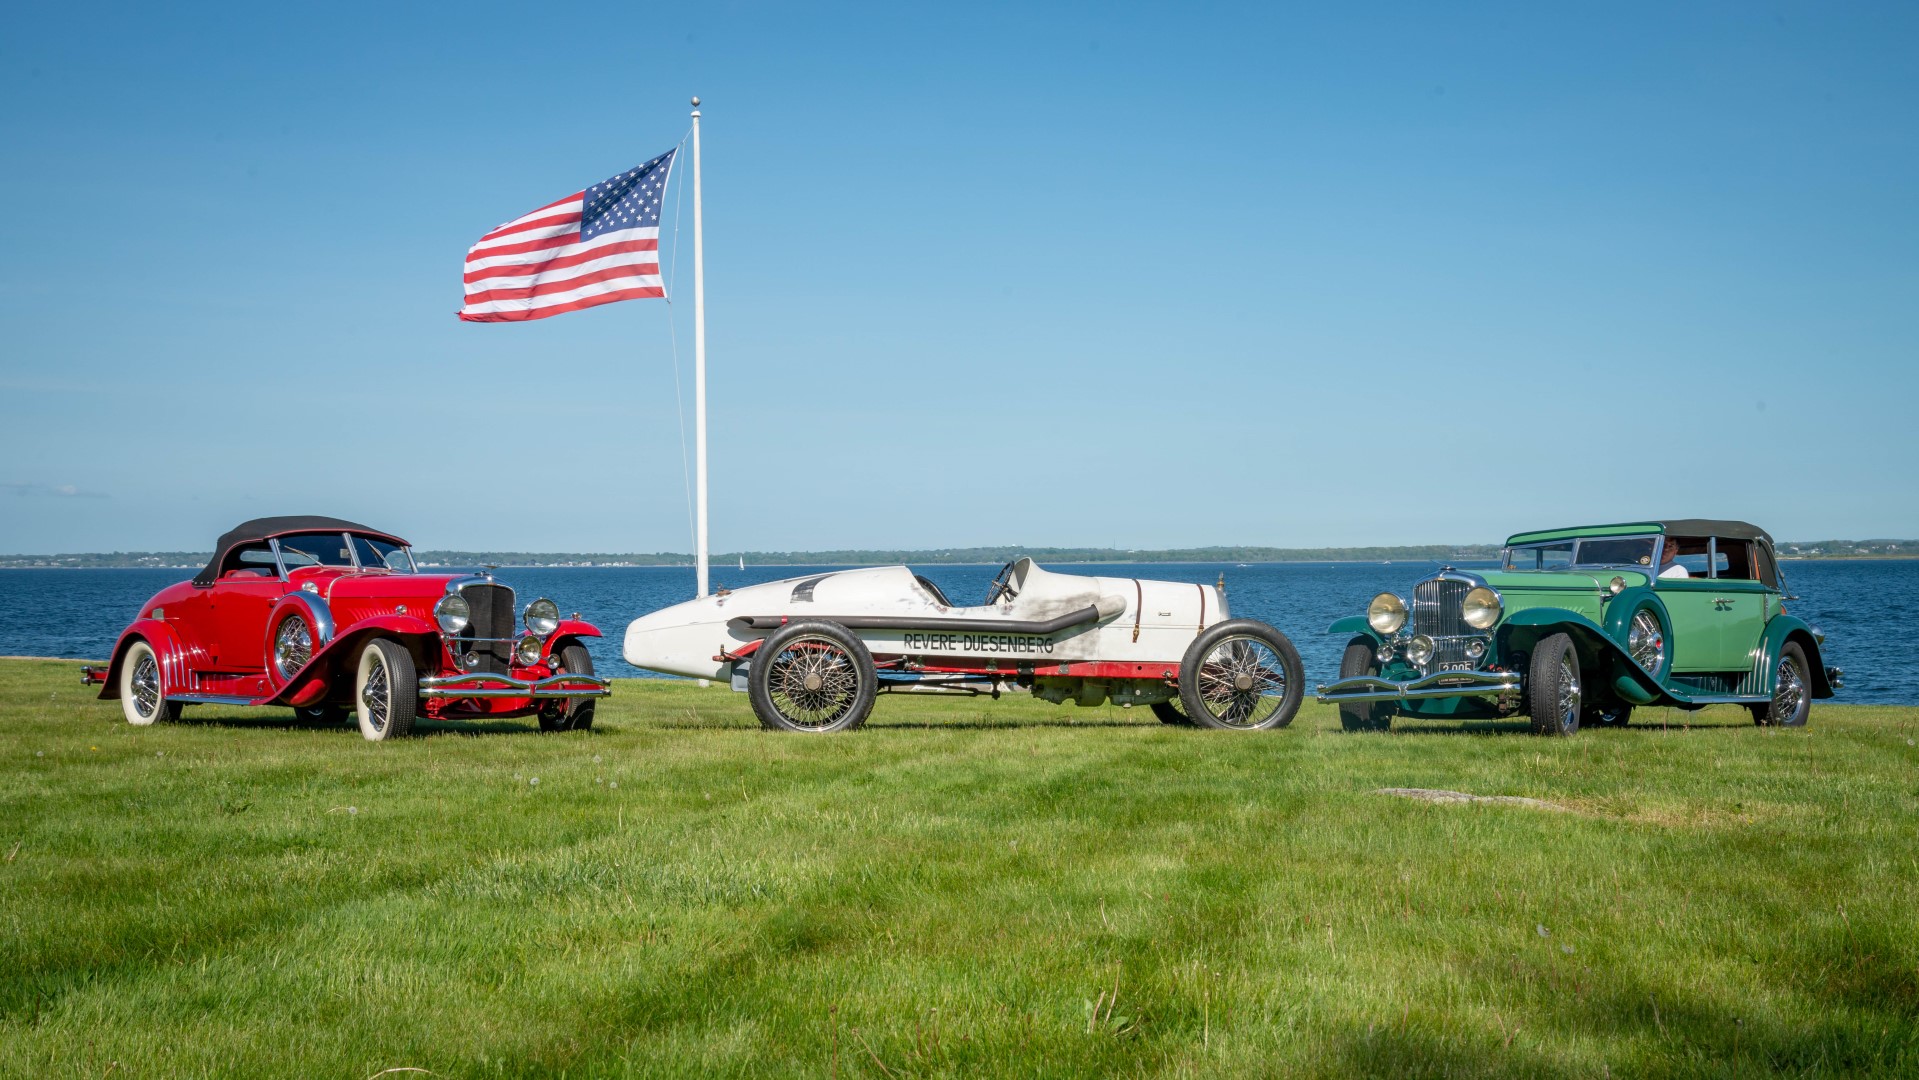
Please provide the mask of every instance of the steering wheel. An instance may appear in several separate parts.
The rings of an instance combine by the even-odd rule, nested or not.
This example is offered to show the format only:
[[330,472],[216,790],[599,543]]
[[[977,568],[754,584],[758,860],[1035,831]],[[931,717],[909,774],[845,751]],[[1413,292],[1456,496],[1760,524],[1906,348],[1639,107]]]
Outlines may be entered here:
[[1003,598],[1009,601],[1017,597],[1017,590],[1013,584],[1013,570],[1016,562],[1009,562],[1002,567],[991,582],[985,601],[985,606],[990,606],[998,602]]

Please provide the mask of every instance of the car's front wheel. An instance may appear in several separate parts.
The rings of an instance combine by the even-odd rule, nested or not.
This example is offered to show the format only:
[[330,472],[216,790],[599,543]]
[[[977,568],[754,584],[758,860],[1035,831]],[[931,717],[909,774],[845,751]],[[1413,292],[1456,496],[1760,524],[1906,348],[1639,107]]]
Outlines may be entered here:
[[1800,645],[1794,641],[1783,644],[1775,670],[1775,684],[1771,702],[1750,707],[1756,723],[1763,726],[1801,727],[1805,725],[1809,716],[1811,693],[1808,662]]
[[[538,714],[539,725],[543,731],[585,730],[591,727],[594,718],[597,699],[589,697],[551,699],[543,704]],[[586,647],[577,643],[569,643],[562,648],[557,657],[559,672],[591,676],[594,672],[592,660]]]
[[1579,659],[1572,639],[1564,633],[1556,633],[1541,640],[1532,652],[1528,681],[1528,703],[1532,729],[1537,735],[1570,736],[1579,730],[1583,700]]
[[870,652],[857,636],[838,624],[822,621],[793,622],[773,633],[753,656],[748,680],[749,700],[763,727],[769,730],[820,733],[857,729],[868,718],[877,694],[877,680]]
[[1180,668],[1180,696],[1185,713],[1199,726],[1221,730],[1267,730],[1289,726],[1302,703],[1304,688],[1303,665],[1292,643],[1275,628],[1254,620],[1238,619],[1217,624],[1200,634],[1187,649]]
[[356,671],[354,697],[357,722],[363,737],[370,741],[382,741],[404,737],[409,734],[416,716],[418,701],[418,683],[413,656],[399,643],[387,638],[373,638],[362,648]]
[[[1348,732],[1389,731],[1394,710],[1392,704],[1385,702],[1346,702],[1337,706],[1342,728]],[[1343,653],[1340,670],[1340,680],[1378,675],[1380,670],[1376,645],[1369,639],[1361,638],[1350,642]]]
[[178,721],[184,705],[168,701],[165,695],[157,653],[145,640],[136,640],[129,647],[122,661],[120,677],[120,698],[125,719],[134,726],[149,726],[159,720]]

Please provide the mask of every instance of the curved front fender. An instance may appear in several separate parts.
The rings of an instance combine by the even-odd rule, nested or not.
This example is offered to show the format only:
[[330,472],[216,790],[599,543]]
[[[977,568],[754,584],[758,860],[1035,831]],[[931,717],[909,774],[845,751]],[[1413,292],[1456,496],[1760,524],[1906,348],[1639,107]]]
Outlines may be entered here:
[[[1541,607],[1514,612],[1501,626],[1502,653],[1517,649],[1531,650],[1533,643],[1553,632],[1565,632],[1589,654],[1614,659],[1612,689],[1625,699],[1639,705],[1651,704],[1666,696],[1665,688],[1634,661],[1623,645],[1609,631],[1582,614],[1564,609]],[[1618,606],[1628,619],[1636,604]],[[1665,618],[1662,605],[1660,617]]]
[[1797,641],[1806,655],[1815,698],[1831,698],[1835,692],[1828,678],[1821,645],[1807,623],[1794,616],[1780,614],[1768,622],[1765,636],[1762,642],[1767,673],[1763,685],[1765,693],[1772,693],[1777,659],[1786,641]]
[[320,696],[312,690],[315,683],[326,683],[335,671],[357,662],[358,649],[369,637],[393,637],[409,647],[424,670],[438,668],[438,663],[426,664],[426,660],[437,653],[439,631],[436,623],[415,615],[387,614],[366,619],[336,630],[336,636],[317,649],[307,665],[292,679],[279,689],[269,703],[301,705],[310,704]]
[[602,632],[594,625],[585,621],[564,619],[559,622],[557,629],[551,637],[603,637]]
[[1377,644],[1383,641],[1364,616],[1355,616],[1337,620],[1326,632],[1331,635],[1365,636]]
[[161,675],[162,692],[167,695],[182,692],[189,686],[184,648],[176,632],[163,621],[154,619],[138,619],[125,629],[116,642],[98,698],[102,700],[116,700],[120,697],[119,678],[127,649],[137,639],[147,641],[158,657]]

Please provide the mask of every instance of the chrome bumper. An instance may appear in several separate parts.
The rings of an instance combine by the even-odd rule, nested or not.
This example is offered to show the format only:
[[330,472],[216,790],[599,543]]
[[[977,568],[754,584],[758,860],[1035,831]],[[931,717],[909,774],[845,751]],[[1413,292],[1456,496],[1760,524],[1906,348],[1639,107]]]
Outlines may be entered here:
[[492,673],[470,673],[461,675],[425,677],[419,678],[419,694],[423,697],[489,698],[512,697],[555,698],[606,697],[611,693],[609,680],[592,676],[575,674],[559,674],[537,679],[524,679]]
[[1404,682],[1398,682],[1374,676],[1359,676],[1316,687],[1319,703],[1368,702],[1472,696],[1492,696],[1519,691],[1522,677],[1516,672],[1473,672],[1443,671]]

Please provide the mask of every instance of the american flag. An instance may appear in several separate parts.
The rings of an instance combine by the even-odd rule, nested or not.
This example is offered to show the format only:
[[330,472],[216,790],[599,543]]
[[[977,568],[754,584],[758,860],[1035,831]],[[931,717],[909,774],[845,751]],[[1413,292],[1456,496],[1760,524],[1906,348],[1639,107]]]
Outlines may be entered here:
[[643,164],[501,225],[484,235],[466,254],[464,279],[465,303],[458,315],[462,320],[480,322],[525,321],[623,300],[664,297],[658,255],[660,208],[675,151],[669,151]]

